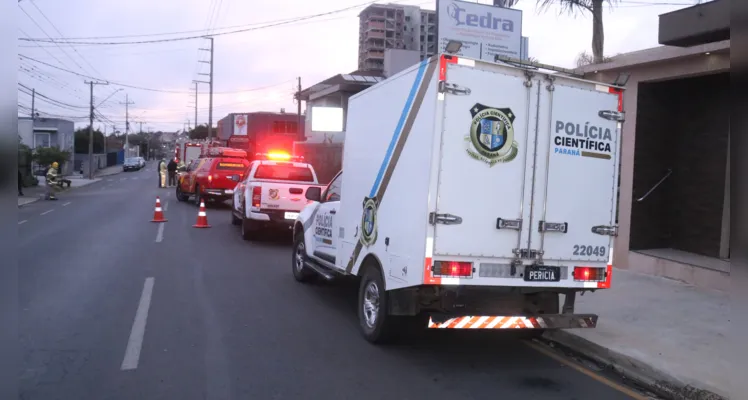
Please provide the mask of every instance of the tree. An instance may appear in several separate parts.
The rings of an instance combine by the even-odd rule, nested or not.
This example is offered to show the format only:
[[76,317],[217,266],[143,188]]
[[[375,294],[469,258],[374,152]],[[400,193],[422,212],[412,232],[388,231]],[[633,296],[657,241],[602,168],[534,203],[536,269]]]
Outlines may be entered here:
[[[578,69],[584,66],[594,64],[596,63],[594,57],[585,50],[577,55],[575,62]],[[604,56],[601,62],[606,63],[612,61],[612,57]]]
[[57,145],[52,147],[39,147],[34,149],[32,157],[33,161],[42,166],[47,166],[53,163],[53,162],[57,162],[61,165],[70,159],[70,152],[61,150]]
[[188,135],[190,139],[206,139],[208,136],[208,132],[207,125],[198,125],[198,126],[190,130]]
[[[87,154],[89,150],[89,132],[88,127],[76,130],[74,134],[75,140],[75,153],[82,154]],[[93,132],[94,143],[93,150],[94,153],[102,153],[104,150],[104,136],[102,132],[97,129],[96,128]]]
[[537,0],[540,8],[546,10],[552,5],[556,4],[560,6],[562,14],[564,11],[575,16],[579,13],[589,12],[592,16],[593,23],[592,46],[592,57],[593,63],[600,63],[604,62],[604,58],[603,54],[604,46],[603,13],[603,4],[607,3],[612,6],[619,0]]

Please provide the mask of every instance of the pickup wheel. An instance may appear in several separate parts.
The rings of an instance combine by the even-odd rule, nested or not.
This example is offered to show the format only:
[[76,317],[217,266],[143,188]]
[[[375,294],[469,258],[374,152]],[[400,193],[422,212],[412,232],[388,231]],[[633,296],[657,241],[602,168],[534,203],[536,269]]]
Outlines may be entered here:
[[255,240],[257,231],[256,230],[255,223],[251,220],[244,217],[241,220],[241,235],[244,240]]
[[304,237],[303,232],[300,232],[295,235],[294,241],[292,263],[292,269],[294,278],[298,281],[304,283],[312,281],[315,277],[316,274],[308,268],[305,264],[307,257]]
[[176,187],[176,197],[179,202],[183,202],[187,200],[188,198],[182,191],[180,186],[179,183]]
[[195,185],[195,195],[194,193],[195,204],[198,208],[199,207],[202,199],[202,197],[200,193],[200,189],[199,185]]
[[394,338],[397,327],[397,319],[388,314],[388,294],[385,290],[383,279],[379,268],[368,266],[365,271],[360,282],[358,298],[358,308],[359,326],[364,337],[368,341],[375,344],[381,344],[391,342]]

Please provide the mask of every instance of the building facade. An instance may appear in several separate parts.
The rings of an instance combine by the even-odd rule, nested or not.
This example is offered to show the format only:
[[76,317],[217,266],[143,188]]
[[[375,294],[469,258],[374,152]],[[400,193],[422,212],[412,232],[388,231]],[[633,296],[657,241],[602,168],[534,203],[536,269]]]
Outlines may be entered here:
[[[62,119],[38,117],[34,119],[27,117],[18,117],[18,134],[22,143],[33,149],[41,147],[58,147],[64,151],[69,151],[72,155],[74,142],[74,122]],[[72,173],[73,168],[72,160],[61,167],[62,174],[68,174]]]
[[730,131],[729,116],[730,64],[729,3],[725,0],[717,0],[660,16],[660,42],[663,46],[620,55],[605,63],[586,66],[582,70],[589,79],[611,83],[623,74],[628,76],[623,102],[627,120],[623,123],[618,224],[619,230],[614,249],[614,263],[617,267],[670,278],[704,287],[727,290],[731,276],[730,217]]
[[374,4],[365,8],[359,15],[359,44],[358,69],[362,71],[381,72],[385,69],[385,49],[413,50],[419,52],[421,60],[436,53],[437,48],[436,25],[436,11],[424,10],[416,6],[393,4]]

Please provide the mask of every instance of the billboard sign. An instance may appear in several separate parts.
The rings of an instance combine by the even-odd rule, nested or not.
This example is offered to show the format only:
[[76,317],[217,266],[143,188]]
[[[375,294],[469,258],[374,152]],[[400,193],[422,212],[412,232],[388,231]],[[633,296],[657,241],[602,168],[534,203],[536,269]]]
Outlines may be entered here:
[[462,42],[463,46],[457,55],[489,61],[494,61],[496,54],[519,59],[522,54],[522,11],[514,9],[455,0],[437,0],[437,25],[439,52],[444,52],[447,44],[450,40],[456,40]]
[[247,136],[247,128],[248,116],[244,114],[238,114],[234,116],[233,122],[234,126],[233,133],[234,136]]

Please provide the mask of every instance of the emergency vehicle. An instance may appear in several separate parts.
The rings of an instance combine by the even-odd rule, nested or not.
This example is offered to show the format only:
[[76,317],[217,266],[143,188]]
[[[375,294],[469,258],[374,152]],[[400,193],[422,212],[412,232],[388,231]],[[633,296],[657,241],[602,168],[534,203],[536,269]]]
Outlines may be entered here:
[[622,88],[544,70],[438,54],[350,98],[342,170],[324,189],[308,188],[306,196],[310,201],[294,224],[293,274],[297,281],[352,275],[359,276],[358,315],[360,329],[366,339],[376,343],[395,336],[402,320],[419,320],[423,327],[442,329],[526,329],[532,335],[547,329],[596,327],[598,315],[574,313],[575,295],[610,287],[612,275],[612,244],[617,231],[615,220],[622,116]]
[[176,197],[178,201],[186,201],[192,196],[198,206],[202,200],[221,201],[231,199],[236,181],[242,179],[249,163],[246,159],[246,152],[241,150],[222,147],[210,147],[205,149],[202,155],[188,164],[183,172],[179,174],[176,190]]
[[317,187],[318,179],[314,168],[309,164],[303,162],[303,158],[292,156],[285,152],[275,151],[269,153],[257,154],[250,164],[245,179],[234,176],[238,183],[234,189],[232,213],[232,224],[241,226],[242,237],[246,240],[251,240],[261,231],[267,229],[280,229],[291,230],[300,212],[308,202],[304,195],[309,187]]

